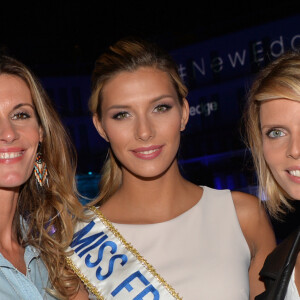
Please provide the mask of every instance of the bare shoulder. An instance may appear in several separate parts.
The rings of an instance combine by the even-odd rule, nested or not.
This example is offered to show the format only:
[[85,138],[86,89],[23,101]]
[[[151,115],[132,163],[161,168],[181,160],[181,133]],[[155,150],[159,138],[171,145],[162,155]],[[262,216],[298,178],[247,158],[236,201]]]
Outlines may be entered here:
[[232,196],[240,226],[248,245],[251,255],[251,259],[249,271],[250,297],[251,300],[255,298],[255,296],[261,293],[265,290],[265,287],[259,276],[259,273],[268,254],[275,248],[276,244],[275,235],[270,221],[263,205],[258,198],[252,195],[240,192],[232,192]]
[[265,210],[264,206],[256,196],[242,192],[234,191],[232,195],[233,200],[240,225],[251,252],[251,255],[254,256],[260,246],[264,244],[264,247],[272,249],[275,245],[275,238],[272,226],[270,221]]
[[257,217],[261,216],[261,214],[265,215],[265,211],[263,206],[259,199],[256,196],[242,192],[236,191],[231,191],[232,197],[238,217],[241,218],[241,221],[247,221],[248,218]]

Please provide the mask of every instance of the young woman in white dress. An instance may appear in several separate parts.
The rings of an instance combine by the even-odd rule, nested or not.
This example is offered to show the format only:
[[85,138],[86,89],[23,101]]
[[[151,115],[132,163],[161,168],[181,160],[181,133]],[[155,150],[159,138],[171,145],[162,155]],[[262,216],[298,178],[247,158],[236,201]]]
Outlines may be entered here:
[[[107,225],[122,236],[121,240],[162,284],[172,295],[173,299],[193,300],[197,299],[224,300],[233,300],[252,299],[265,289],[258,275],[266,256],[275,246],[275,238],[264,210],[256,197],[240,192],[232,192],[228,190],[217,190],[204,186],[198,186],[186,180],[180,173],[177,158],[181,133],[185,128],[189,118],[189,107],[187,99],[187,89],[179,76],[177,66],[166,52],[149,42],[126,38],[114,44],[97,59],[92,78],[92,92],[90,104],[94,124],[99,133],[109,144],[109,155],[102,171],[99,196],[90,205],[98,208],[93,211],[104,216]],[[102,299],[159,299],[142,297],[148,290],[137,294],[132,286],[127,281],[117,287],[111,282],[113,291],[102,291],[90,282],[86,284],[99,295],[107,293]],[[122,267],[115,263],[115,272],[120,271],[119,276],[123,276]],[[160,287],[153,285],[151,290],[156,296]],[[83,258],[86,252],[81,252],[83,245],[77,249]],[[103,290],[109,290],[109,285],[103,283]],[[201,143],[201,136],[194,142]],[[84,272],[79,266],[78,273]],[[93,268],[90,261],[87,267]],[[102,272],[105,267],[100,264]],[[78,235],[83,237],[83,231]],[[104,279],[98,276],[99,281]]]

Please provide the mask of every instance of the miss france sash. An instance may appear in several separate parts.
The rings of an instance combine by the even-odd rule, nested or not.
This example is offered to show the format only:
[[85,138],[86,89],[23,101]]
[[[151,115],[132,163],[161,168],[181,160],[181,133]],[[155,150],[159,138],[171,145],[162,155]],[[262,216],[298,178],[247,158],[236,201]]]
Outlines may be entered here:
[[105,300],[169,300],[183,300],[175,291],[138,252],[132,245],[125,240],[117,230],[103,215],[95,206],[89,209],[95,214],[89,223],[85,222],[80,222],[76,225],[73,240],[68,250],[73,250],[73,254],[66,258],[68,264],[81,279],[87,287],[98,299]]

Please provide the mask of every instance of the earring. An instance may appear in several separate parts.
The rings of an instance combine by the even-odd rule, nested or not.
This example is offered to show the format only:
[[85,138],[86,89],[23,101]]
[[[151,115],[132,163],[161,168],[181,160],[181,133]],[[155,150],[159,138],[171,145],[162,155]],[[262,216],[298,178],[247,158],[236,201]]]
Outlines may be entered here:
[[46,183],[48,186],[48,179],[47,177],[48,175],[46,163],[44,162],[42,158],[42,154],[40,150],[41,146],[40,142],[39,144],[38,151],[36,156],[36,160],[34,166],[34,172],[36,179],[37,183],[42,187]]

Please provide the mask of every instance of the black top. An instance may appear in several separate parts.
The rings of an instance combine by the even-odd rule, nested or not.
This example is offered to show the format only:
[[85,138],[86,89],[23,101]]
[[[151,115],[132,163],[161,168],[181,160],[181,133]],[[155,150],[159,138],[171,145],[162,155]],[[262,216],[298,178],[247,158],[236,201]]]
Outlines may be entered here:
[[300,250],[300,225],[271,252],[266,259],[263,267],[261,271],[260,270],[260,275],[266,286],[266,291],[259,295],[255,297],[255,300],[284,300],[287,290],[291,275],[295,265],[298,254]]

